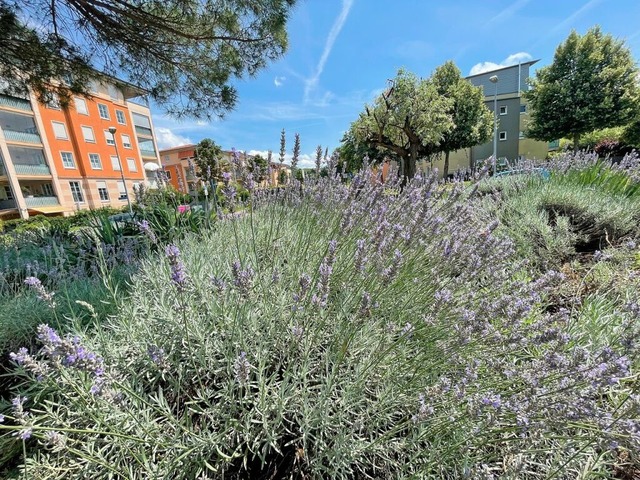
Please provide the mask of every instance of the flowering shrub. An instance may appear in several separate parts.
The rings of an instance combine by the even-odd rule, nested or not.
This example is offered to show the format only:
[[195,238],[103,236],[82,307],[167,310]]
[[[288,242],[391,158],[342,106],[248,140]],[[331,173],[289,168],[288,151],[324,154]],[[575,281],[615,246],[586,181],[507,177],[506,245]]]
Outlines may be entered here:
[[[62,337],[49,326],[39,327],[40,351],[18,351],[14,354],[22,412],[29,412],[27,424],[8,406],[0,428],[5,444],[23,442],[26,457],[19,462],[30,478],[490,478],[546,478],[609,474],[621,455],[631,463],[640,449],[639,398],[634,388],[640,308],[636,302],[618,302],[606,337],[594,343],[578,323],[580,305],[559,304],[554,294],[567,279],[555,270],[537,276],[509,238],[497,234],[502,225],[477,196],[477,185],[465,188],[460,182],[442,190],[435,177],[418,177],[401,189],[394,177],[384,185],[367,169],[346,185],[331,175],[275,190],[253,191],[246,214],[227,217],[214,229],[167,246],[159,258],[145,260],[116,316],[90,337]],[[228,201],[236,201],[229,184]]]

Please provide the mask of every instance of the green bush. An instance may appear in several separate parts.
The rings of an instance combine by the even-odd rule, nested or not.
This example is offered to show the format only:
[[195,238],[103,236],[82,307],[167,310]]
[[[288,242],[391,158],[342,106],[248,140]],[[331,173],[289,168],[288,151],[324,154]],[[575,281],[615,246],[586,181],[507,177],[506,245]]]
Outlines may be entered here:
[[[373,172],[365,171],[348,186],[327,177],[277,192],[249,214],[220,221],[215,229],[185,236],[179,247],[169,246],[162,257],[145,259],[141,272],[132,279],[130,297],[122,299],[117,312],[92,333],[64,339],[40,326],[41,351],[14,355],[19,366],[13,374],[16,394],[26,396],[27,419],[8,404],[0,441],[27,478],[103,479],[112,478],[479,478],[493,475],[504,478],[604,477],[613,471],[618,451],[635,463],[639,444],[633,430],[638,413],[628,359],[639,337],[633,308],[626,312],[618,303],[608,309],[617,322],[595,348],[582,332],[566,336],[577,314],[554,303],[552,294],[565,279],[554,272],[541,276],[531,274],[508,240],[496,235],[495,211],[457,184],[441,190],[432,180],[420,179],[403,187],[367,182]],[[34,376],[45,365],[49,368],[38,382]]]
[[487,207],[499,210],[506,234],[515,240],[522,254],[543,268],[557,268],[563,263],[573,258],[576,252],[592,252],[620,242],[629,236],[640,236],[640,183],[633,179],[629,172],[603,162],[597,162],[558,168],[551,167],[550,179],[526,175],[486,180],[480,188],[487,192],[494,190],[501,193],[501,199]]

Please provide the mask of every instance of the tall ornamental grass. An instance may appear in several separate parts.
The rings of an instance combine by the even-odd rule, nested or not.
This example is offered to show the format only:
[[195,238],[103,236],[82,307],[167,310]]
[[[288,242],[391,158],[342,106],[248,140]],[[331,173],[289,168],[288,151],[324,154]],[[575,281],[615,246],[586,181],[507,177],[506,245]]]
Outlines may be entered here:
[[442,189],[434,177],[418,177],[403,188],[394,178],[383,184],[371,170],[363,170],[347,186],[333,176],[268,192],[252,190],[251,207],[235,214],[233,186],[224,189],[232,213],[219,222],[216,229],[164,247],[160,256],[144,261],[117,313],[92,335],[64,336],[46,324],[38,328],[39,350],[13,352],[19,384],[12,405],[5,406],[0,441],[17,448],[12,462],[31,479],[358,478],[600,478],[635,461],[640,447],[639,402],[635,373],[640,306],[633,302],[615,305],[615,318],[605,336],[593,344],[586,329],[575,328],[580,309],[555,303],[553,293],[565,279],[555,270],[535,278],[508,238],[496,235],[499,222],[476,196],[476,186]]

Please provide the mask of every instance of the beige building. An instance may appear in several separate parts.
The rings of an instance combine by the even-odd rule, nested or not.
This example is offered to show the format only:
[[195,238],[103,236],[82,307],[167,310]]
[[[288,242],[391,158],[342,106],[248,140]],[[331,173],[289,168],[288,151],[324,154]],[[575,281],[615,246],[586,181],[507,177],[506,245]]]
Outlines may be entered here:
[[[194,159],[196,144],[190,144],[162,150],[160,152],[161,164],[169,182],[175,189],[183,193],[190,193],[198,188],[197,181],[191,171],[190,164]],[[290,176],[290,168],[286,165],[282,165],[279,163],[271,162],[271,175],[262,182],[262,186],[274,186],[278,184],[280,172],[284,170],[286,175]],[[234,160],[234,151],[223,150],[220,160],[223,164],[233,165]],[[237,152],[240,164],[244,164],[253,157],[243,152]]]

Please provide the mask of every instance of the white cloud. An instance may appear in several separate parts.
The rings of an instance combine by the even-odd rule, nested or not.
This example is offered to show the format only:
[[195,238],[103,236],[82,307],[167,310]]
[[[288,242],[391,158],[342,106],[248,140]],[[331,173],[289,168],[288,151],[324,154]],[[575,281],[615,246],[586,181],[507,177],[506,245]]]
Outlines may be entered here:
[[286,78],[285,76],[276,76],[274,80],[274,85],[277,87],[279,87],[283,85]]
[[324,49],[316,68],[316,70],[313,76],[305,80],[304,100],[307,101],[310,93],[317,85],[324,68],[332,49],[336,39],[340,32],[346,21],[353,2],[353,0],[343,0],[341,12],[335,21],[326,40]]
[[525,52],[519,52],[508,56],[506,59],[499,63],[489,62],[482,62],[475,65],[471,69],[469,75],[475,75],[502,68],[531,60],[533,57],[529,53]]
[[174,133],[171,129],[162,127],[155,128],[157,142],[160,149],[164,149],[176,147],[178,146],[191,144],[193,143],[191,139]]

